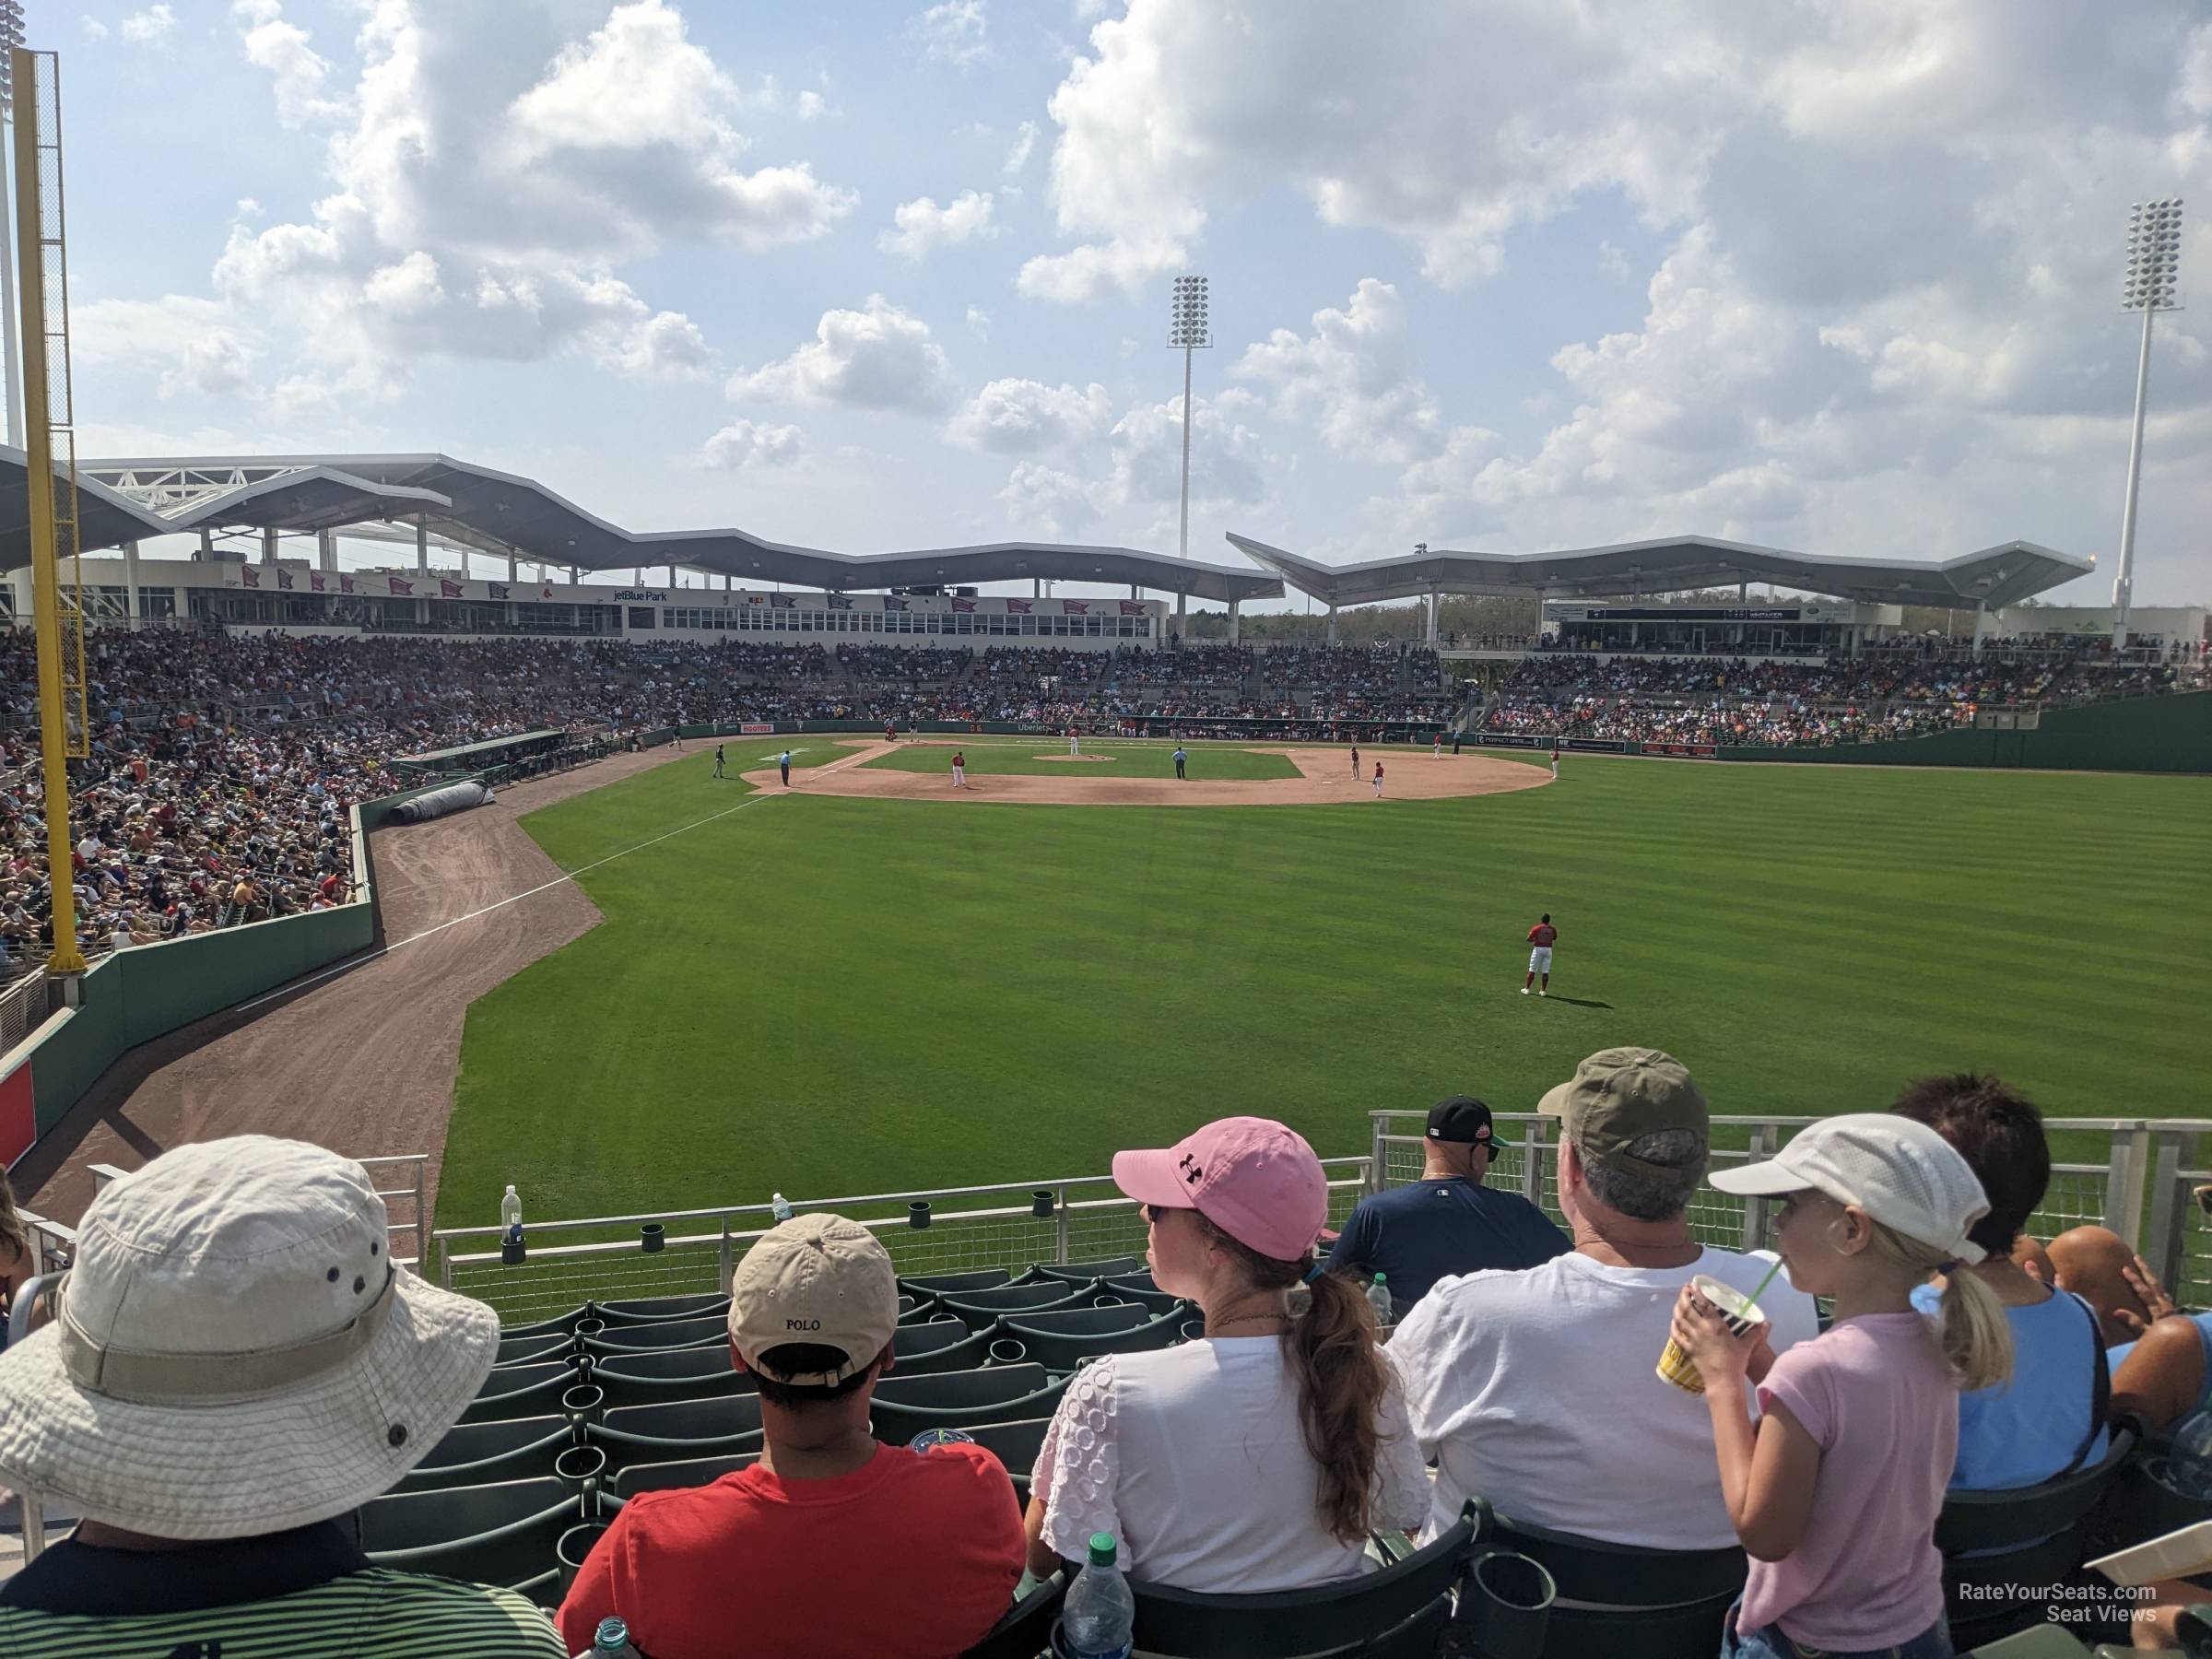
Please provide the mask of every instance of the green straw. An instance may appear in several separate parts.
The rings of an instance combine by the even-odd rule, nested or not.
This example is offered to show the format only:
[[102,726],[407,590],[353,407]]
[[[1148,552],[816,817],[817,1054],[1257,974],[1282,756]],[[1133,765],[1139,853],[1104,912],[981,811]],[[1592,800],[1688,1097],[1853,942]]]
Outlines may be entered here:
[[1748,1300],[1751,1306],[1756,1306],[1764,1291],[1783,1265],[1778,1256],[1776,1261],[1760,1282]]

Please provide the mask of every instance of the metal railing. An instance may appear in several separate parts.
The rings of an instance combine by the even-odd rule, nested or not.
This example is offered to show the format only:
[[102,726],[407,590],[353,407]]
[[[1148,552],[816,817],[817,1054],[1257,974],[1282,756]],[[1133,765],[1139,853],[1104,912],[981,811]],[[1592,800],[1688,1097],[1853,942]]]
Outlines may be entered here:
[[[525,1224],[525,1258],[504,1263],[497,1226],[438,1229],[431,1235],[430,1270],[441,1286],[490,1303],[511,1325],[563,1313],[587,1301],[727,1291],[735,1263],[775,1221],[769,1205],[753,1205]],[[1000,1267],[1018,1273],[1034,1264],[1063,1264],[1143,1256],[1147,1232],[1135,1203],[1120,1194],[1107,1175],[790,1201],[794,1213],[829,1210],[851,1216],[878,1234],[901,1276],[914,1277]],[[1373,1183],[1367,1158],[1323,1159],[1329,1181],[1329,1224],[1338,1227]],[[649,1223],[662,1228],[658,1247],[647,1250],[640,1230]],[[915,1204],[927,1204],[928,1225],[912,1225]]]
[[[2106,1119],[2045,1119],[2045,1129],[2064,1142],[2101,1141],[2104,1161],[2055,1161],[2043,1201],[2029,1220],[2029,1232],[2043,1241],[2078,1225],[2098,1224],[2112,1230],[2150,1259],[2178,1300],[2200,1306],[2212,1292],[2212,1215],[2188,1197],[2196,1185],[2212,1186],[2196,1146],[2198,1133],[2212,1132],[2212,1124],[2185,1121]],[[1494,1119],[1507,1145],[1494,1158],[1488,1182],[1520,1192],[1564,1225],[1558,1199],[1559,1120],[1539,1115],[1500,1113]],[[1693,1234],[1702,1242],[1738,1250],[1770,1245],[1771,1204],[1700,1186],[1688,1209]],[[1372,1140],[1370,1160],[1379,1190],[1419,1180],[1424,1165],[1423,1112],[1371,1112]],[[1770,1158],[1799,1129],[1817,1117],[1712,1117],[1714,1167],[1735,1167]]]
[[43,1024],[53,1010],[53,982],[41,967],[33,967],[18,981],[0,993],[0,1054],[10,1051]]

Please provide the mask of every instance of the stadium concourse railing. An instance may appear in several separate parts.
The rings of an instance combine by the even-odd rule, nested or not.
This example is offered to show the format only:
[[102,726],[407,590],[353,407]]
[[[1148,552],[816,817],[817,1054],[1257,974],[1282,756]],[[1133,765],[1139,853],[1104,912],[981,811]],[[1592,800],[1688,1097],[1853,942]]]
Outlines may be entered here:
[[[2028,1230],[2042,1241],[2086,1223],[2106,1226],[2139,1250],[2183,1306],[2212,1307],[2212,1121],[2185,1119],[2046,1118],[2055,1154],[2051,1184]],[[1499,1132],[1508,1142],[1492,1163],[1488,1182],[1520,1192],[1563,1223],[1557,1189],[1558,1120],[1539,1115],[1499,1113]],[[1770,1245],[1772,1205],[1703,1187],[1689,1208],[1692,1230],[1702,1242],[1743,1250]],[[1425,1112],[1371,1112],[1371,1164],[1379,1188],[1406,1184],[1422,1175]],[[1818,1120],[1809,1116],[1722,1116],[1713,1118],[1715,1165],[1729,1167],[1771,1158],[1798,1128]]]
[[[758,1204],[543,1222],[525,1221],[525,1259],[504,1263],[496,1225],[437,1229],[424,1270],[444,1287],[490,1303],[511,1325],[563,1313],[588,1301],[727,1291],[735,1262],[775,1222],[770,1205]],[[1135,1204],[1120,1194],[1107,1175],[789,1201],[794,1213],[830,1210],[859,1219],[879,1235],[902,1277],[1003,1267],[1018,1274],[1032,1265],[1097,1261],[1143,1254],[1147,1231]],[[1323,1159],[1329,1181],[1331,1225],[1339,1225],[1372,1184],[1368,1159],[1351,1157]],[[641,1230],[659,1228],[650,1250]]]

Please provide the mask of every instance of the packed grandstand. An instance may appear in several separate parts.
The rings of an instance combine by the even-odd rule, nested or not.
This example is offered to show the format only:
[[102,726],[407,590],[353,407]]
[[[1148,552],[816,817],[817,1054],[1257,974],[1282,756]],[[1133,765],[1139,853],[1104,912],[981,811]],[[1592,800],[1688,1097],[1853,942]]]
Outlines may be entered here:
[[[1261,646],[1191,641],[1173,651],[781,643],[295,637],[277,632],[98,629],[88,643],[92,756],[72,765],[79,943],[87,954],[346,902],[350,877],[346,809],[393,789],[391,764],[403,756],[552,727],[605,742],[672,726],[831,720],[895,725],[1005,724],[1120,735],[1337,741],[1464,732],[1468,740],[1793,746],[1910,736],[1972,723],[1978,711],[2153,694],[2197,683],[2202,659],[2178,647],[2160,660],[2120,663],[2052,642],[1909,647],[1823,661],[1527,654],[1490,688],[1453,682],[1438,653],[1407,643]],[[0,949],[11,975],[42,960],[51,935],[32,635],[18,629],[0,641],[0,826],[8,861],[0,888]]]

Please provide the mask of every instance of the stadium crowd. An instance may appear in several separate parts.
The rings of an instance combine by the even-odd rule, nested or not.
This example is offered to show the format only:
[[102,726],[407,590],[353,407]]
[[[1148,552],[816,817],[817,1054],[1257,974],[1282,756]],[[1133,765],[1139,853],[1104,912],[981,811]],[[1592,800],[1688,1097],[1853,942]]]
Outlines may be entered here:
[[[201,1653],[247,1629],[269,1650],[538,1659],[587,1650],[609,1617],[653,1659],[759,1653],[958,1655],[1005,1614],[1020,1581],[1104,1559],[1138,1581],[1215,1595],[1312,1589],[1371,1571],[1375,1534],[1441,1535],[1478,1495],[1520,1524],[1635,1551],[1743,1551],[1741,1588],[1717,1630],[1720,1659],[1953,1654],[1937,1520],[1948,1492],[2020,1491],[2100,1462],[2114,1431],[2196,1420],[2212,1402],[2212,1315],[2179,1315],[2142,1260],[2103,1228],[2077,1228],[2042,1245],[2025,1230],[2049,1183],[2052,1157],[2036,1107],[1990,1076],[1921,1077],[1887,1110],[1816,1121],[1767,1159],[1713,1169],[1708,1101],[1681,1063],[1657,1049],[1594,1053],[1539,1102],[1558,1122],[1559,1229],[1522,1196],[1485,1183],[1500,1142],[1485,1103],[1454,1096],[1431,1111],[1420,1181],[1365,1197],[1330,1248],[1327,1176],[1309,1144],[1280,1123],[1245,1116],[1207,1123],[1172,1147],[1117,1153],[1112,1176],[1144,1218],[1152,1285],[1198,1310],[1203,1330],[1175,1347],[1105,1354],[1069,1377],[1031,1466],[1026,1512],[996,1455],[958,1434],[901,1447],[874,1438],[870,1402],[892,1362],[901,1286],[873,1230],[822,1211],[778,1223],[736,1262],[726,1314],[730,1365],[751,1377],[766,1446],[757,1462],[710,1481],[633,1495],[582,1559],[552,1620],[512,1592],[372,1564],[353,1517],[433,1449],[490,1374],[501,1336],[491,1310],[393,1265],[384,1208],[362,1167],[308,1144],[253,1136],[182,1147],[109,1185],[82,1218],[66,1309],[0,1355],[0,1474],[83,1519],[0,1590],[0,1634],[22,1652]],[[1771,1204],[1773,1251],[1724,1250],[1693,1236],[1688,1207],[1705,1188]],[[2131,1610],[2137,1645],[2163,1646],[2198,1587],[2172,1583]],[[0,1181],[0,1298],[12,1297],[26,1260],[22,1227]],[[861,1562],[868,1594],[814,1597],[794,1587]],[[1397,1291],[1386,1330],[1370,1292]]]
[[1982,653],[1914,652],[1802,662],[1775,659],[1606,658],[1562,653],[1531,655],[1517,665],[1491,700],[1482,724],[1489,731],[1601,740],[1788,747],[1907,737],[1971,724],[1982,708],[2068,704],[2172,690],[2189,669],[2178,661],[2125,665],[2076,653],[1994,649]]

